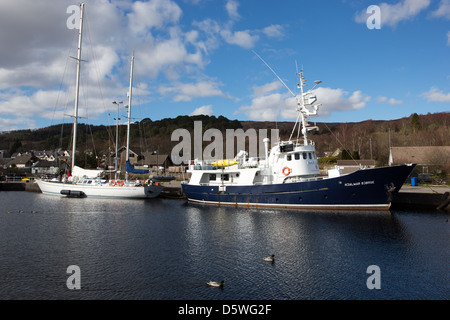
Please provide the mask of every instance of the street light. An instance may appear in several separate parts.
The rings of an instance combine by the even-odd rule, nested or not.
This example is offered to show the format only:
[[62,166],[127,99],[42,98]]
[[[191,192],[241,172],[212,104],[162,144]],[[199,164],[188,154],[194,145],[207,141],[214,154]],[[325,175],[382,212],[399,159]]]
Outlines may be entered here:
[[119,114],[120,104],[123,104],[123,101],[118,102],[114,101],[112,103],[117,105],[117,118],[114,118],[115,121],[116,119],[116,138],[115,157],[115,180],[119,179],[118,178],[117,176],[118,170],[118,126],[120,118],[119,119]]

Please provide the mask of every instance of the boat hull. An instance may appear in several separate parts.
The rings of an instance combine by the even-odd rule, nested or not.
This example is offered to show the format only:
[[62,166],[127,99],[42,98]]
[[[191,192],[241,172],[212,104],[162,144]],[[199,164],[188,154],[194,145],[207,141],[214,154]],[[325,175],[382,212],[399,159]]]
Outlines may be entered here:
[[70,194],[75,194],[86,197],[103,198],[135,198],[137,199],[154,198],[159,196],[164,186],[158,185],[132,186],[112,186],[108,184],[102,185],[93,185],[75,184],[58,182],[37,180],[37,183],[42,193],[45,194],[61,196],[70,196]]
[[353,173],[333,178],[327,178],[310,181],[276,184],[241,186],[234,185],[226,186],[225,191],[223,186],[203,185],[191,185],[187,183],[182,185],[183,191],[189,201],[213,204],[258,207],[329,209],[388,210],[393,199],[413,169],[415,165],[401,165],[396,166],[359,170]]

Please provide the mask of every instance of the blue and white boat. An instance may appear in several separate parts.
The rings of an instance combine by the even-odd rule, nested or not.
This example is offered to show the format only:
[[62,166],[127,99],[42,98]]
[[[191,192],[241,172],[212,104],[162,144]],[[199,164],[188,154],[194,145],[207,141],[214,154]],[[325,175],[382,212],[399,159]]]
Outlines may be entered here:
[[[409,164],[385,167],[371,168],[362,167],[353,173],[343,174],[339,167],[329,170],[326,176],[320,175],[318,160],[314,142],[307,137],[309,131],[317,129],[317,126],[310,126],[307,121],[309,116],[317,114],[320,105],[316,104],[317,98],[312,92],[321,81],[317,81],[311,90],[304,92],[305,80],[302,73],[298,73],[300,94],[296,96],[298,116],[291,135],[287,141],[279,141],[269,150],[269,139],[264,139],[265,157],[261,159],[248,157],[248,152],[240,151],[233,161],[218,161],[192,160],[187,171],[191,176],[188,182],[182,184],[182,190],[189,201],[208,204],[259,207],[314,209],[324,209],[389,210],[392,201],[413,169],[416,164]],[[291,138],[297,128],[297,138]]]

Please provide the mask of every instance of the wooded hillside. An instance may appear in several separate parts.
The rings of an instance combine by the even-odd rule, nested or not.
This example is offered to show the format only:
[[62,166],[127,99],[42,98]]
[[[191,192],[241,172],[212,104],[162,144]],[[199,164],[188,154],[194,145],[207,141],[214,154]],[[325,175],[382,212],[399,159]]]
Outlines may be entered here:
[[[309,133],[309,137],[315,141],[317,151],[320,155],[326,152],[332,152],[339,148],[363,159],[375,159],[380,164],[386,164],[389,156],[389,146],[439,146],[450,145],[450,112],[421,115],[414,114],[408,117],[387,121],[379,121],[371,120],[355,123],[316,123],[320,130]],[[242,128],[244,131],[250,128],[257,129],[279,129],[281,139],[287,140],[293,128],[294,122],[262,122],[230,120],[222,116],[217,117],[201,115],[199,116],[182,116],[172,119],[165,119],[154,121],[148,118],[131,124],[131,148],[140,151],[156,151],[162,154],[169,154],[178,141],[171,142],[171,135],[174,130],[180,128],[187,129],[193,138],[194,121],[202,121],[202,128],[203,132],[210,128],[215,128],[221,130],[225,139],[225,130]],[[39,150],[53,150],[62,149],[71,150],[72,124],[64,124],[33,130],[20,130],[0,134],[0,150],[5,150],[8,156],[15,152],[21,152]],[[116,126],[92,126],[79,123],[77,144],[81,152],[85,151],[100,155],[114,151]],[[126,126],[122,124],[119,128],[119,147],[126,144]],[[204,146],[211,142],[203,142]],[[315,123],[310,121],[311,126]]]

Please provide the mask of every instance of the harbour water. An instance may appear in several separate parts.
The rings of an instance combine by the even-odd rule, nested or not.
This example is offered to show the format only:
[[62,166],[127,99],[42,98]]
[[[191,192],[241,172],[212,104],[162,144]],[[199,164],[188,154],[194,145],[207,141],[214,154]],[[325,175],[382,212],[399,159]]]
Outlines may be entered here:
[[[184,200],[161,199],[143,200],[119,200],[62,198],[27,192],[0,192],[0,299],[139,299],[162,300],[277,300],[386,299],[391,300],[431,299],[446,300],[450,298],[449,266],[450,258],[450,226],[448,213],[403,211],[380,212],[323,212],[225,207],[189,204]],[[70,290],[66,284],[71,274],[66,268],[74,265],[79,267],[80,289]],[[372,274],[367,272],[368,266],[378,266],[380,288],[369,289],[367,283]],[[225,281],[224,289],[207,287],[208,280]],[[275,253],[275,263],[266,262],[262,259]]]

